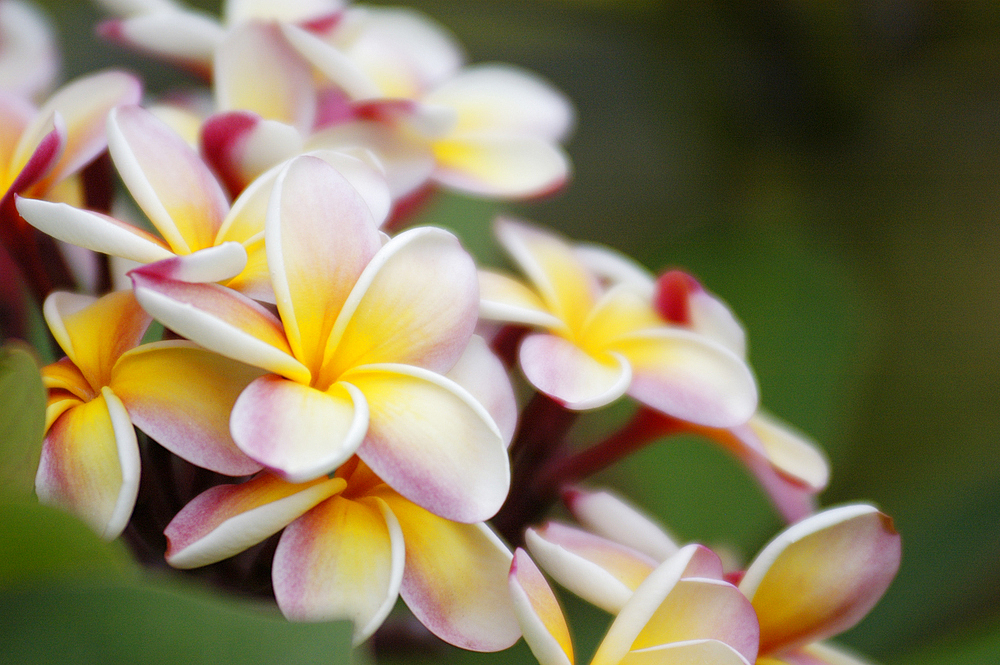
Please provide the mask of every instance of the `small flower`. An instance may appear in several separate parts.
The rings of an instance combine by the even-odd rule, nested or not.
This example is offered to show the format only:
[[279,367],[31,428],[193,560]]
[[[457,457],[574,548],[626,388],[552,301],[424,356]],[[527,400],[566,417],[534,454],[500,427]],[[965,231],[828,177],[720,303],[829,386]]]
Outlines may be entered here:
[[641,293],[624,282],[605,289],[575,254],[570,244],[555,234],[504,218],[496,226],[498,238],[531,282],[529,286],[500,273],[480,270],[481,317],[542,328],[542,332],[530,332],[519,345],[519,365],[532,386],[573,410],[602,407],[626,393],[644,405],[677,418],[713,427],[727,427],[742,424],[753,414],[757,404],[756,386],[747,364],[732,351],[702,335],[664,323]]
[[133,425],[137,425],[167,448],[198,465],[229,475],[245,475],[261,468],[237,449],[228,434],[227,415],[241,389],[260,372],[209,353],[187,342],[163,342],[139,345],[151,318],[138,305],[131,292],[121,290],[98,299],[56,291],[46,301],[44,310],[51,332],[68,356],[42,369],[43,382],[48,390],[45,439],[36,480],[36,492],[42,502],[63,506],[82,518],[104,538],[113,540],[126,526],[137,496],[140,470],[139,451]]
[[238,446],[254,459],[291,482],[306,482],[331,472],[355,454],[395,491],[434,513],[458,521],[478,522],[493,516],[506,496],[510,478],[503,433],[484,406],[467,390],[446,376],[468,347],[475,323],[478,298],[473,261],[451,234],[432,228],[412,229],[385,243],[359,194],[327,163],[312,157],[298,157],[278,177],[267,210],[265,251],[280,318],[233,290],[217,285],[179,281],[172,276],[173,267],[154,264],[131,272],[138,300],[164,325],[214,351],[271,372],[250,384],[238,399],[231,417],[231,431]]
[[196,497],[167,525],[167,562],[178,568],[193,568],[229,557],[283,529],[272,565],[273,586],[279,608],[289,619],[304,621],[351,619],[355,624],[355,644],[369,637],[382,623],[400,595],[419,620],[438,637],[462,648],[493,652],[510,646],[521,636],[504,583],[512,555],[497,537],[484,523],[462,524],[437,516],[399,495],[355,456],[340,467],[332,477],[294,485],[265,472],[242,484],[217,486]]
[[[644,580],[620,610],[594,655],[590,665],[627,665],[699,663],[715,663],[719,665],[748,665],[756,659],[759,631],[752,607],[736,588],[724,581],[685,575],[697,551],[697,546],[687,546],[659,566]],[[568,629],[556,599],[541,573],[524,551],[519,548],[515,553],[509,579],[514,605],[526,641],[542,665],[573,665],[574,659]]]

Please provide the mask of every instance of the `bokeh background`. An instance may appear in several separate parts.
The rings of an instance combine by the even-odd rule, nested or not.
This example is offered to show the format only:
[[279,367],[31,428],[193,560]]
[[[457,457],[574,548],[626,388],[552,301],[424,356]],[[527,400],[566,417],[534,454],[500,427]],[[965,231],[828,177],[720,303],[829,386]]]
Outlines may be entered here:
[[[669,0],[414,0],[410,3],[448,26],[466,46],[470,60],[514,62],[545,75],[576,102],[579,120],[569,147],[576,171],[568,188],[547,200],[503,205],[444,194],[433,200],[424,219],[455,228],[484,262],[501,260],[486,229],[499,210],[557,228],[577,239],[610,243],[654,269],[683,266],[730,303],[748,328],[751,356],[766,407],[814,437],[830,457],[834,475],[820,502],[873,501],[894,518],[905,548],[899,577],[869,617],[839,640],[881,662],[929,665],[1000,662],[1000,223],[1000,3],[904,0],[784,0],[677,2]],[[726,548],[737,556],[750,557],[781,525],[746,473],[723,453],[695,438],[660,441],[598,479],[621,489],[684,538]],[[105,66],[125,66],[142,73],[152,94],[189,82],[172,69],[103,44],[92,35],[99,13],[83,0],[42,1],[62,34],[66,79]],[[583,663],[602,633],[608,617],[566,598]],[[531,663],[530,653],[521,648],[499,655],[433,654],[427,662]],[[106,636],[128,642],[134,628],[124,610],[107,621],[125,621]],[[322,627],[308,627],[280,644],[327,639]],[[222,658],[249,658],[219,632],[231,647],[203,647]],[[8,593],[3,621],[38,621],[17,617]],[[47,602],[55,609],[67,603],[57,590]],[[219,2],[191,2],[213,12]]]

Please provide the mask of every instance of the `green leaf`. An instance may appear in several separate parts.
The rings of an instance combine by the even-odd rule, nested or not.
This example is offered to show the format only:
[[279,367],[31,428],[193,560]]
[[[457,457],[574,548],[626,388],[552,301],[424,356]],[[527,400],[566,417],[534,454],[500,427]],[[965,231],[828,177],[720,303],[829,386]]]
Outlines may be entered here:
[[25,665],[60,664],[164,663],[185,665],[231,663],[246,665],[253,663],[322,663],[335,665],[351,663],[351,631],[348,623],[292,623],[284,619],[273,607],[218,597],[180,585],[161,582],[155,584],[55,585],[0,594],[0,637],[4,660]]
[[24,349],[8,344],[0,350],[0,455],[0,496],[12,498],[23,498],[33,496],[35,474],[37,469],[44,433],[46,395],[38,368],[30,354]]

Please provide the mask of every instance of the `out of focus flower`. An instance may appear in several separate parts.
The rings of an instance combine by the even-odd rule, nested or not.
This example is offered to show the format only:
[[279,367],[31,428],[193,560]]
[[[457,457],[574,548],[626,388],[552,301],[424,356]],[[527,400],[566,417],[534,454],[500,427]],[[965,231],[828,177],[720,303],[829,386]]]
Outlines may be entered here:
[[31,99],[36,98],[52,88],[57,72],[59,59],[53,29],[46,17],[31,5],[20,0],[5,0],[0,6],[0,90]]
[[481,314],[484,318],[542,328],[542,332],[530,332],[520,344],[518,355],[522,371],[532,386],[571,409],[588,409],[605,405],[627,393],[643,405],[674,417],[712,427],[729,427],[745,423],[758,406],[755,381],[745,362],[728,348],[701,334],[665,323],[642,293],[624,283],[605,288],[579,258],[566,240],[551,232],[503,218],[496,223],[497,238],[529,279],[529,285],[497,272],[480,271]]
[[479,522],[495,514],[508,492],[509,473],[504,436],[485,407],[466,389],[444,376],[466,351],[475,325],[478,299],[473,261],[451,234],[434,228],[412,229],[384,243],[366,204],[342,176],[320,159],[299,156],[281,172],[270,197],[265,228],[265,251],[280,318],[237,292],[218,285],[177,280],[176,268],[186,280],[186,257],[132,271],[136,295],[145,308],[169,328],[222,354],[271,372],[252,383],[238,398],[231,417],[231,431],[238,446],[254,459],[291,482],[306,482],[331,472],[356,453],[373,472],[403,496],[437,515],[458,521]]
[[400,595],[417,618],[438,637],[454,645],[479,651],[494,651],[510,647],[520,636],[504,580],[511,560],[510,552],[485,524],[452,522],[420,507],[396,493],[355,456],[331,475],[303,484],[290,484],[266,472],[242,484],[216,486],[193,499],[167,527],[169,564],[181,568],[197,567],[231,556],[283,529],[272,565],[273,586],[278,605],[289,619],[312,621],[350,618],[354,624],[355,643],[364,640],[379,627]]
[[803,663],[830,665],[862,662],[821,641],[851,628],[867,614],[882,596],[895,576],[900,563],[901,543],[889,517],[869,505],[860,504],[827,509],[787,528],[762,550],[748,568],[739,585],[740,590],[751,600],[760,622],[760,663],[796,665]]
[[259,371],[219,357],[184,341],[139,344],[150,320],[130,292],[122,290],[99,299],[56,291],[46,301],[44,311],[49,328],[68,356],[42,369],[43,382],[48,390],[45,439],[36,480],[36,492],[43,502],[62,506],[81,517],[105,539],[114,539],[124,528],[132,512],[138,490],[141,461],[133,423],[173,451],[196,464],[229,475],[245,475],[261,468],[237,449],[228,434],[228,414],[239,392]]
[[[698,548],[691,545],[681,550],[649,574],[621,608],[591,661],[592,665],[711,663],[722,665],[748,665],[756,660],[759,630],[751,604],[731,584],[717,579],[697,577],[686,574]],[[511,593],[526,642],[542,665],[572,665],[574,660],[569,631],[555,597],[541,573],[524,551],[519,548],[515,553],[510,574]]]
[[[63,241],[140,263],[149,263],[214,248],[209,260],[215,279],[257,299],[273,301],[263,248],[265,210],[277,170],[273,171],[260,179],[230,206],[224,192],[208,167],[183,139],[149,112],[137,106],[123,106],[113,110],[108,118],[109,150],[119,173],[133,197],[161,235],[161,239],[138,227],[102,214],[59,203],[24,198],[17,200],[18,211],[33,226]],[[359,160],[340,155],[331,157],[372,200],[379,197],[379,174]]]

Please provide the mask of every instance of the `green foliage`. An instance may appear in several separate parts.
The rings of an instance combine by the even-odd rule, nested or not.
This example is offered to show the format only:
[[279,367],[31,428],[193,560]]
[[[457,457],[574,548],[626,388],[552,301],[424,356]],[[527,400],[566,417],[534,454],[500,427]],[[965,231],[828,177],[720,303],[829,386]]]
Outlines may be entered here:
[[14,345],[8,345],[0,349],[0,451],[0,498],[24,498],[33,496],[34,479],[39,459],[44,430],[46,396],[37,366],[28,352]]

